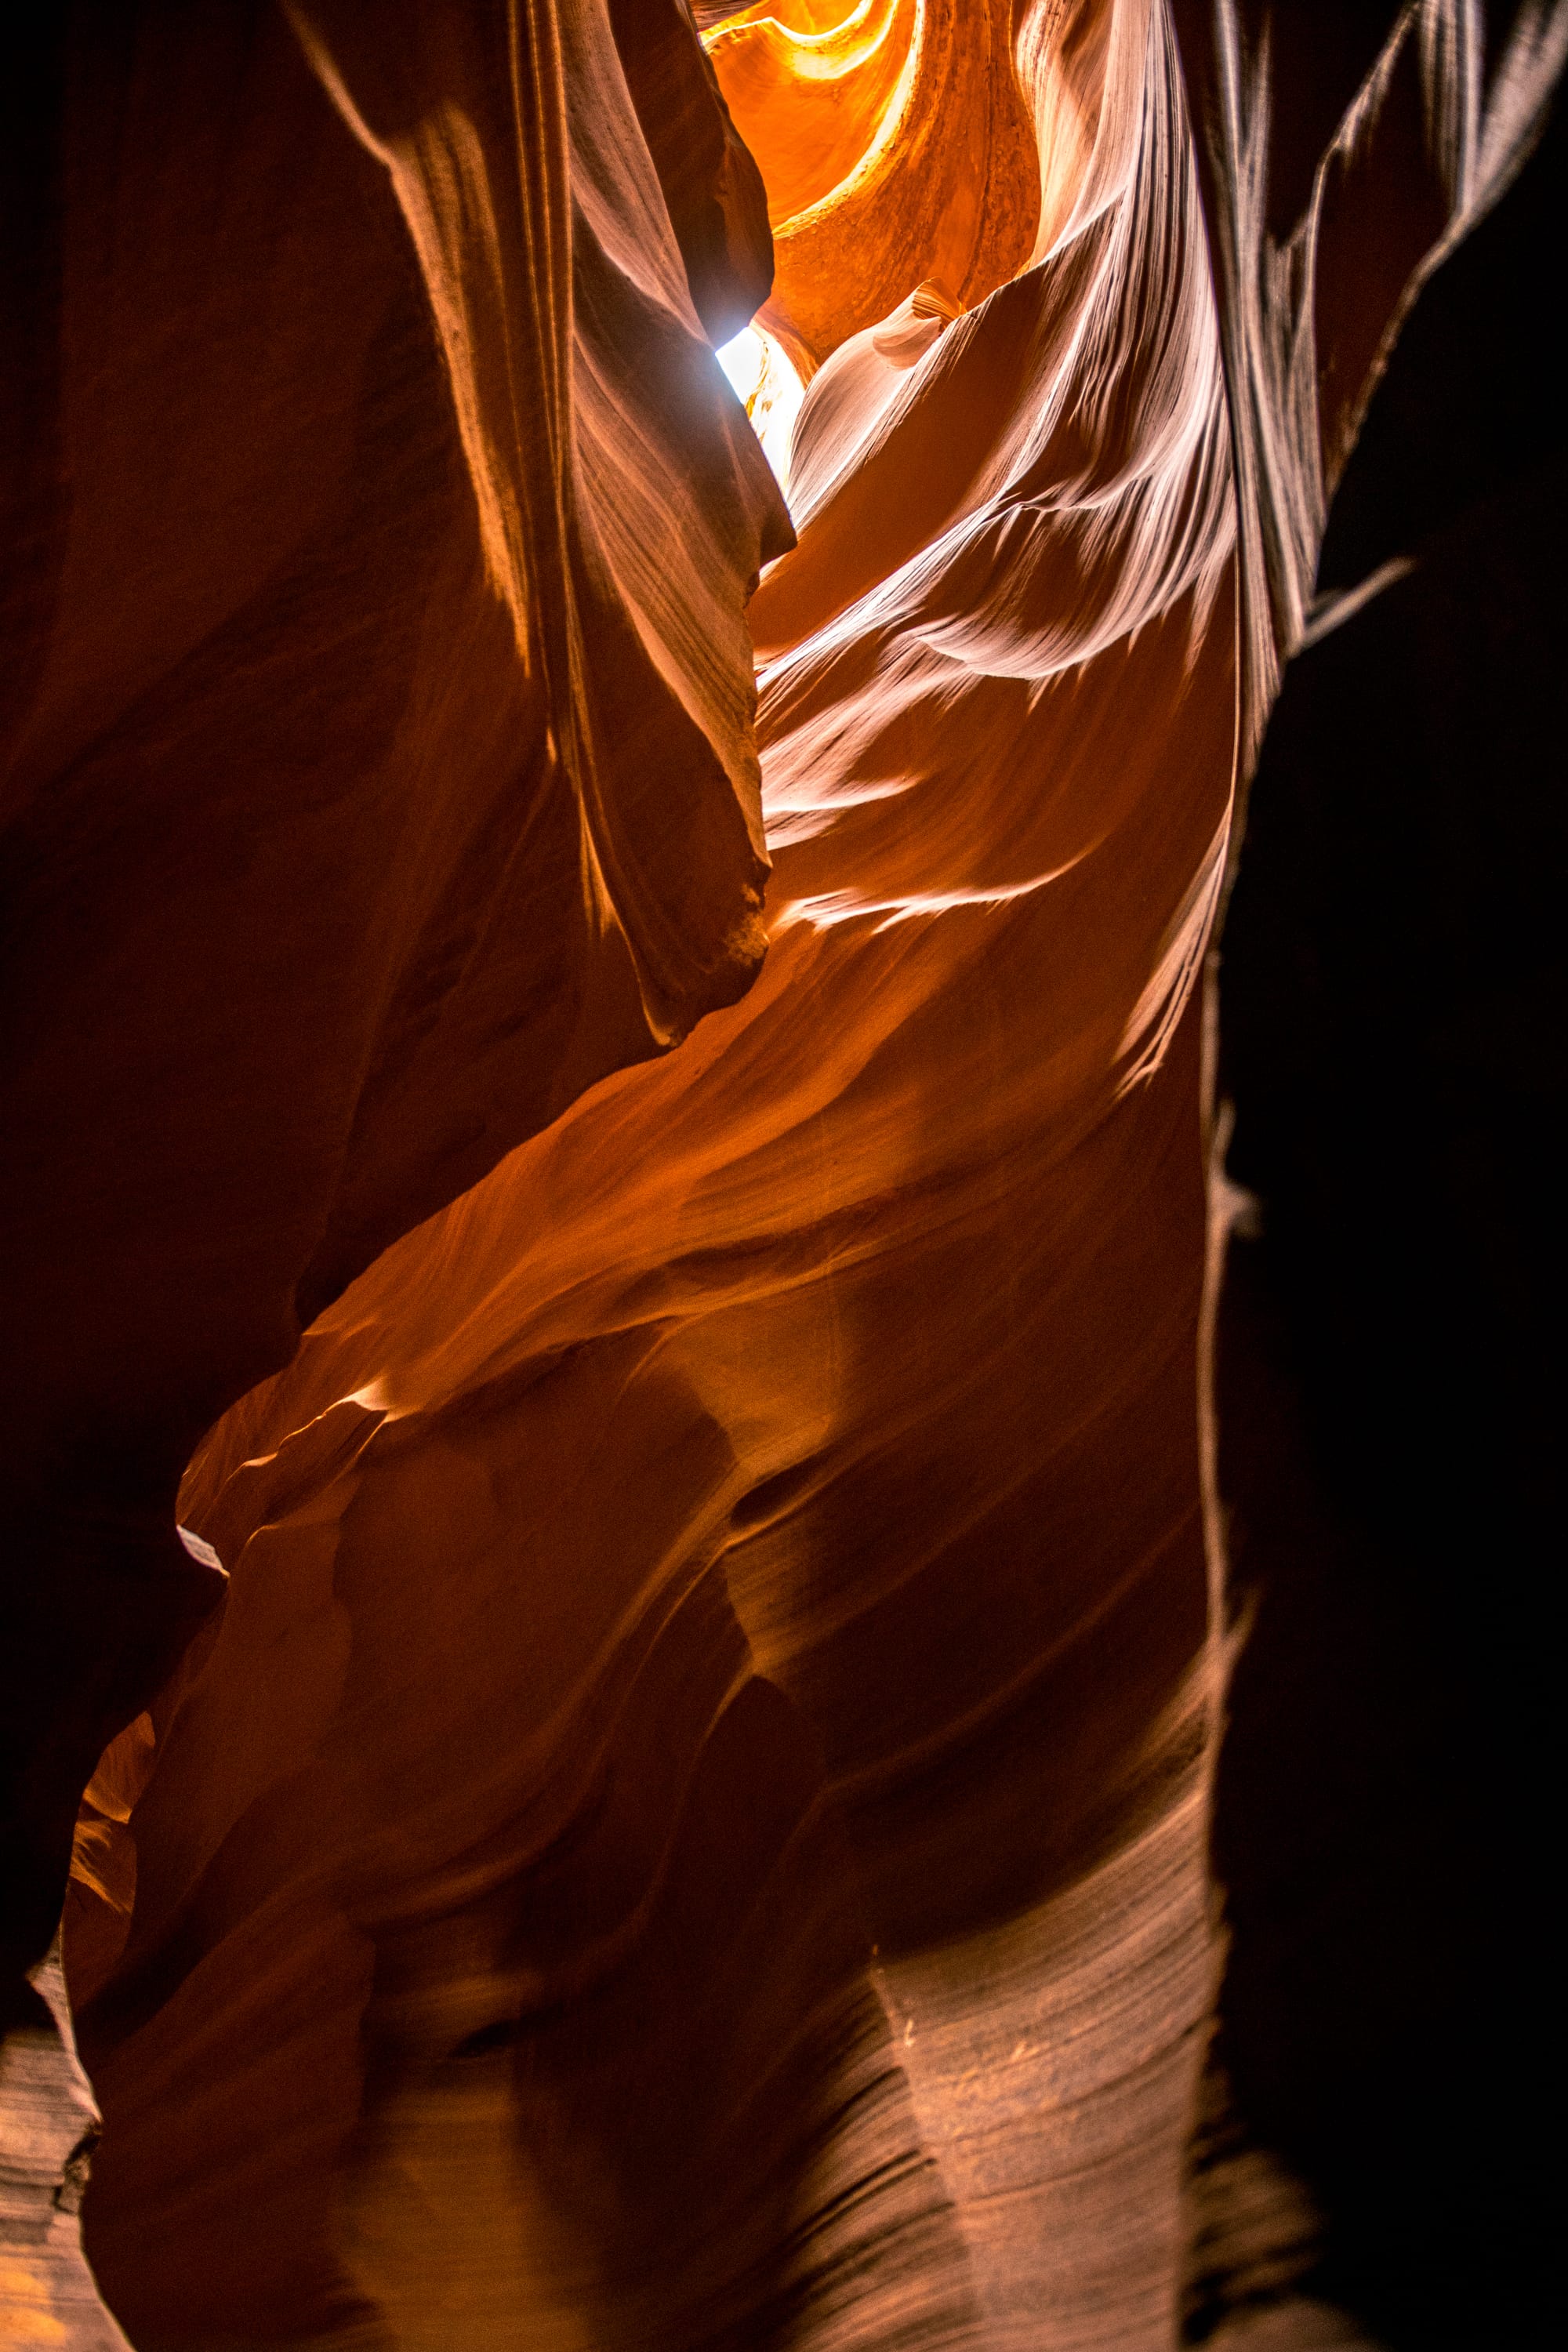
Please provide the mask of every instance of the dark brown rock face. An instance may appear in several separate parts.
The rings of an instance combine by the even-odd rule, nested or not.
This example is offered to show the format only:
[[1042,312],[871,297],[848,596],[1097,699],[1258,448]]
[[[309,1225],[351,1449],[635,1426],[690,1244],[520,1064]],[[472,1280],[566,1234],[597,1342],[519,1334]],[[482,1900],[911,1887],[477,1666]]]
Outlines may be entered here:
[[[1568,1],[973,0],[80,2],[43,24],[10,79],[0,394],[0,1021],[7,1345],[0,1367],[0,1861],[11,2037],[0,2058],[0,2337],[162,2352],[1439,2352],[1545,2340],[1551,2213],[1510,2106],[1545,2041],[1546,1660],[1532,1584],[1551,1526],[1553,1166],[1562,1058],[1563,428],[1546,351],[1563,217]],[[757,314],[757,404],[797,402],[785,506],[711,348]]]
[[[1213,1852],[1232,1934],[1216,2047],[1247,2130],[1305,2185],[1321,2224],[1299,2252],[1301,2273],[1394,2346],[1546,2345],[1557,2332],[1554,2200],[1523,2112],[1552,2000],[1546,1885],[1552,1666],[1538,1625],[1554,1542],[1557,1428],[1554,1139],[1563,1119],[1563,572],[1568,475],[1537,287],[1563,231],[1568,133],[1559,109],[1507,196],[1425,285],[1377,391],[1334,501],[1318,577],[1322,598],[1386,584],[1290,663],[1265,739],[1220,959],[1221,1087],[1236,1115],[1226,1169],[1249,1202],[1228,1244],[1216,1338],[1216,1412],[1235,1606],[1257,1612],[1236,1672],[1217,1786]],[[1205,2288],[1212,2310],[1236,2291],[1221,2263]]]
[[[604,1072],[651,1052],[747,984],[762,949],[746,590],[789,534],[773,484],[710,354],[616,56],[596,9],[481,15],[164,5],[56,15],[7,78],[19,135],[8,142],[8,537],[4,834],[6,1336],[5,1382],[6,1954],[13,1970],[48,1942],[79,1790],[104,1738],[157,1689],[218,1585],[174,1538],[173,1496],[188,1451],[216,1412],[291,1353],[302,1325],[392,1238],[462,1189]],[[766,273],[765,233],[704,259],[704,302],[746,310]],[[689,164],[686,193],[700,212],[703,171],[735,175],[717,136]],[[689,117],[700,129],[704,64],[689,25],[675,23],[690,53]],[[645,552],[660,530],[681,550],[661,576]]]

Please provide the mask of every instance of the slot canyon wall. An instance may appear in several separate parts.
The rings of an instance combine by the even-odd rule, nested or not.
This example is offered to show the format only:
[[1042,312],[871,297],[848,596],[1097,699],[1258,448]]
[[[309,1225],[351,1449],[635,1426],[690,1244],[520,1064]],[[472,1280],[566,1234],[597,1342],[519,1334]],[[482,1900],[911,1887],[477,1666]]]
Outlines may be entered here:
[[[0,2339],[226,2352],[261,2347],[1276,2347],[1534,2346],[1553,2322],[1547,2186],[1510,2114],[1543,2033],[1546,1667],[1524,1580],[1550,1525],[1549,1132],[1559,1083],[1563,435],[1546,352],[1563,200],[1564,6],[1268,6],[1263,0],[513,1],[507,7],[148,5],[38,30],[8,94],[6,696],[5,1901],[8,1988]],[[783,497],[711,352],[754,316],[805,383]]]

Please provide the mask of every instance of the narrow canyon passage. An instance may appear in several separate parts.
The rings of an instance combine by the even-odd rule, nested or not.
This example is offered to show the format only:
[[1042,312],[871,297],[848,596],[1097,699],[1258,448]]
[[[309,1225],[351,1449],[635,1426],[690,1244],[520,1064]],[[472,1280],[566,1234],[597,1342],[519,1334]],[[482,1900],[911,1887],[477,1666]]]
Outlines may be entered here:
[[[18,940],[40,971],[19,1064],[29,1265],[74,1270],[23,1291],[15,1521],[55,1578],[22,1578],[13,1848],[24,1966],[49,1941],[75,1816],[59,1957],[97,2110],[80,2237],[111,2324],[54,2219],[0,2299],[15,2338],[193,2352],[275,2347],[1118,2347],[1433,2345],[1442,2195],[1377,2102],[1436,1895],[1411,1864],[1409,1949],[1377,1931],[1363,1832],[1407,1738],[1446,1809],[1445,1675],[1414,1598],[1391,1631],[1382,1559],[1341,1599],[1398,1448],[1343,1483],[1333,1418],[1382,1272],[1329,1313],[1342,1228],[1302,1187],[1355,1057],[1311,1028],[1345,921],[1311,830],[1339,738],[1314,662],[1353,666],[1451,512],[1379,536],[1393,437],[1415,475],[1462,330],[1465,254],[1490,251],[1494,334],[1560,222],[1563,7],[1307,12],[1133,0],[800,0],[742,8],[595,0],[373,12],[331,3],[216,18],[148,5],[113,46],[85,17],[60,42],[56,424],[73,493],[16,738]],[[1339,2066],[1354,2062],[1395,2194],[1340,2154]],[[1543,585],[1524,647],[1498,623],[1527,731],[1552,633]],[[1489,2307],[1529,2344],[1531,2241],[1510,2190],[1514,2272]],[[1484,520],[1501,608],[1537,592],[1529,541]],[[208,352],[157,484],[148,457],[187,348]],[[1390,2011],[1367,2049],[1320,1988],[1342,1977]],[[756,319],[752,422],[712,356]],[[1353,1761],[1303,1828],[1302,1776],[1340,1745]],[[1523,436],[1476,505],[1556,460]],[[1487,2323],[1454,2256],[1454,2325]],[[1490,1981],[1480,1954],[1447,1988],[1460,2008]],[[1495,432],[1480,365],[1465,430]],[[1354,966],[1346,1020],[1384,1002]]]

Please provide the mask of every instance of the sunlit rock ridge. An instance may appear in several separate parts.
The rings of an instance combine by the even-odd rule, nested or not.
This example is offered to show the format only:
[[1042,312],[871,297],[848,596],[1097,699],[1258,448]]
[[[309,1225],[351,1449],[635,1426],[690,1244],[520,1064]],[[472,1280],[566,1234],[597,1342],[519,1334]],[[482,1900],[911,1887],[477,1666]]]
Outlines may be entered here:
[[1559,1083],[1563,455],[1546,300],[1563,236],[1564,5],[1268,5],[1268,0],[572,0],[148,5],[62,11],[31,38],[13,98],[5,452],[6,1645],[0,2339],[171,2352],[847,2352],[847,2347],[1345,2352],[1545,2344],[1554,2315],[1549,2200],[1510,2111],[1543,2031],[1544,1664],[1524,1582],[1551,1518],[1550,1142]]

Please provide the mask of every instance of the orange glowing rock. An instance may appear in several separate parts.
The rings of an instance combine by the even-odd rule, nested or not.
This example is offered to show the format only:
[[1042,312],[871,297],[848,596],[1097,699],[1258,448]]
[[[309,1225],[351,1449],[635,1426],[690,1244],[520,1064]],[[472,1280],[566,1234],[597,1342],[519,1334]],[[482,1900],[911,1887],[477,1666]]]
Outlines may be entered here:
[[941,278],[963,304],[981,299],[1024,264],[1036,236],[1039,182],[1032,132],[1012,65],[1012,0],[797,0],[781,8],[762,0],[707,36],[709,52],[738,129],[758,159],[768,191],[775,255],[774,289],[761,316],[806,375],[847,337],[883,318],[921,279]]
[[[1173,2214],[1207,1947],[1196,1804],[1205,1609],[1194,1390],[1203,1213],[1192,987],[1224,842],[1234,740],[1231,502],[1218,349],[1167,37],[1123,46],[1098,136],[1099,196],[1040,265],[963,313],[935,283],[838,348],[813,379],[796,431],[799,542],[755,598],[760,636],[793,596],[792,651],[763,672],[758,724],[773,877],[771,954],[754,990],[663,1062],[608,1080],[374,1267],[317,1322],[293,1366],[222,1422],[193,1467],[181,1508],[235,1571],[225,1625],[157,1709],[158,1759],[133,1821],[140,1876],[130,1940],[107,1977],[79,1969],[82,2032],[107,2113],[88,2242],[115,2305],[146,2333],[197,2341],[237,2294],[263,2333],[320,2329],[362,2306],[414,2343],[486,2296],[605,2344],[764,2335],[768,2314],[853,2272],[858,2327],[963,2326],[1013,2302],[1074,2325],[1101,2289],[1058,2272],[1053,2255],[1084,2102],[1106,2118],[1096,2214],[1146,2210],[1117,2287],[1129,2342],[1154,2339],[1174,2291]],[[1110,2013],[1060,2072],[1084,1939],[1138,1991],[1133,2039]],[[206,2155],[199,2178],[154,2117],[177,2107]],[[994,2154],[973,2163],[963,2121],[979,2101]],[[1171,183],[1188,190],[1161,237],[1144,226]],[[244,2160],[247,2214],[237,2237],[226,2182]]]
[[[364,619],[357,561],[269,620],[323,660],[322,740],[342,753],[366,706],[401,712],[330,897],[303,856],[327,786],[277,820],[278,891],[219,894],[168,1050],[206,1079],[243,974],[222,926],[303,900],[254,987],[275,1051],[226,1063],[212,1154],[262,1156],[200,1231],[272,1348],[237,1351],[220,1316],[126,1315],[113,1363],[151,1330],[149,1409],[186,1438],[179,1519],[231,1572],[222,1607],[101,1760],[79,1813],[64,1961],[104,2122],[84,2227],[98,2277],[134,2340],[174,2352],[238,2343],[734,2352],[881,2343],[1168,2352],[1182,2322],[1184,2178],[1219,1959],[1205,1841],[1229,1664],[1222,1530],[1206,1453],[1204,957],[1234,857],[1233,818],[1280,673],[1307,630],[1325,504],[1404,300],[1525,147],[1531,47],[1489,119],[1475,12],[1404,12],[1314,116],[1303,207],[1271,229],[1268,80],[1228,0],[789,0],[734,11],[654,5],[363,9],[316,0],[263,58],[256,140],[312,126],[301,250],[342,253],[321,189],[352,190],[405,322],[395,368],[369,321],[345,373],[442,438],[428,504],[410,500],[398,434],[371,438],[403,634]],[[785,466],[794,531],[713,356],[760,285],[765,230],[742,141],[762,165],[778,272],[759,320],[804,383]],[[228,638],[184,692],[253,715]],[[128,1198],[156,1197],[161,1159],[125,1121]],[[239,75],[216,16],[197,61]]]

